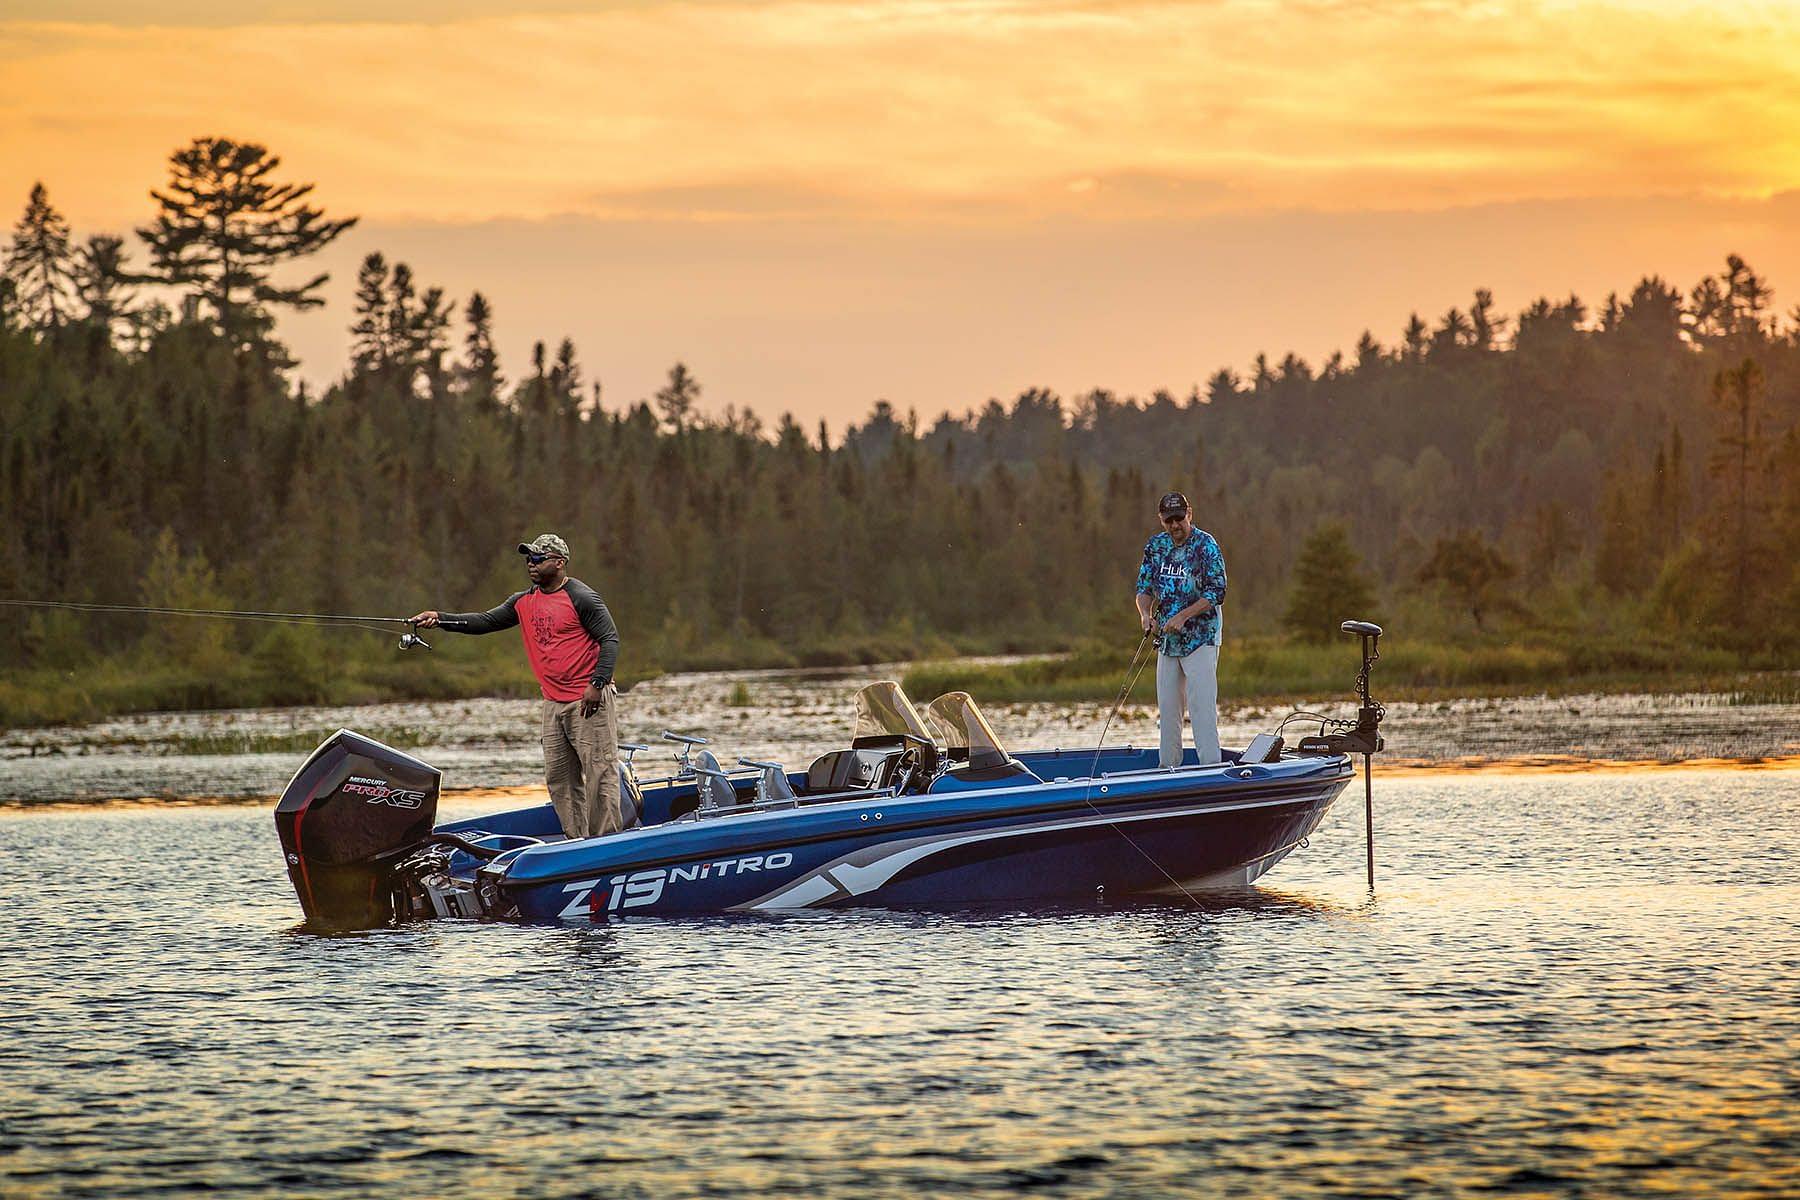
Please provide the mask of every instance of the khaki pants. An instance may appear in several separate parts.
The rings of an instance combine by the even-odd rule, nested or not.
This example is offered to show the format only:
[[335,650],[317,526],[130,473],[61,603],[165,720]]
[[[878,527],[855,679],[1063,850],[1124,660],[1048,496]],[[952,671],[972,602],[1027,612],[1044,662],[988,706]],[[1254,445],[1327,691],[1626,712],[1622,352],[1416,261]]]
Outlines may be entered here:
[[565,835],[571,839],[600,836],[621,830],[620,785],[616,725],[617,691],[609,684],[603,691],[601,705],[592,717],[583,717],[580,700],[565,702],[544,700],[542,728],[546,786]]
[[1160,711],[1160,765],[1166,768],[1180,766],[1183,756],[1183,708],[1191,722],[1199,764],[1205,765],[1221,761],[1217,716],[1217,686],[1216,679],[1219,645],[1200,646],[1182,659],[1158,653],[1157,687]]

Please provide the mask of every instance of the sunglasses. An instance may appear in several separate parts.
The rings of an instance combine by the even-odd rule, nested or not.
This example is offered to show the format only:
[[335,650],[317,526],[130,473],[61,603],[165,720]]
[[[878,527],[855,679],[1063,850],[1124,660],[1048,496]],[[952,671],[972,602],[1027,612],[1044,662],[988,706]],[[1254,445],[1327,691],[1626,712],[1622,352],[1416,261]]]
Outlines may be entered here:
[[1160,519],[1163,525],[1179,524],[1187,519],[1188,513],[1167,514],[1161,514]]
[[531,565],[539,565],[551,558],[559,556],[548,554],[530,553],[525,556],[527,563]]

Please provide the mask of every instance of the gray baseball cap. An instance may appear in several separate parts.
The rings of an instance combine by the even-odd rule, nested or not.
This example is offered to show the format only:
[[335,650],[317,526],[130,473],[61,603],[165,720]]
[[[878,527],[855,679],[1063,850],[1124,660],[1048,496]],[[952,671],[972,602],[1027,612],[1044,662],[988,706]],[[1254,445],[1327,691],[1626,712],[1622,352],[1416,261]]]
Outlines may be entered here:
[[561,537],[552,533],[539,534],[532,542],[519,544],[518,551],[521,555],[538,554],[558,556],[566,561],[570,558],[568,545]]

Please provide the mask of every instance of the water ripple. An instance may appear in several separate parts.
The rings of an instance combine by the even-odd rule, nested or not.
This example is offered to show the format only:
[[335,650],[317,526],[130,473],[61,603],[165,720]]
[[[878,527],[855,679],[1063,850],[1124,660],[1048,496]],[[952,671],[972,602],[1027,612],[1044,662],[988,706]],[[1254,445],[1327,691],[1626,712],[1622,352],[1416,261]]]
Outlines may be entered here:
[[1655,776],[1399,778],[1377,792],[1379,895],[1362,894],[1361,812],[1347,804],[1262,889],[1176,905],[955,912],[858,911],[543,928],[458,922],[326,937],[301,932],[266,810],[247,808],[23,814],[0,818],[0,1014],[0,1194],[110,1197],[205,1190],[223,1195],[710,1195],[1387,1196],[1391,1195],[1790,1196],[1800,1192],[1800,820],[1800,776],[1689,771]]

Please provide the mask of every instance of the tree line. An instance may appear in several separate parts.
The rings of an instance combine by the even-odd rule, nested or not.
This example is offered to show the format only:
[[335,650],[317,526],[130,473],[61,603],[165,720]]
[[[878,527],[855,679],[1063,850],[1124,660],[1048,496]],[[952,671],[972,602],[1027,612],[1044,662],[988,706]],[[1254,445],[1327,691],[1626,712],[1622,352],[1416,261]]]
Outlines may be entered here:
[[[78,241],[39,183],[12,231],[0,294],[0,595],[13,598],[336,612],[485,608],[521,584],[512,544],[545,528],[570,539],[575,573],[605,596],[640,664],[825,661],[872,630],[891,635],[883,645],[1041,649],[1132,622],[1129,585],[1161,491],[1183,489],[1227,553],[1231,628],[1324,637],[1350,609],[1445,637],[1592,636],[1692,639],[1754,655],[1792,655],[1800,635],[1800,312],[1775,313],[1770,285],[1739,257],[1684,291],[1653,275],[1594,307],[1571,295],[1502,314],[1486,289],[1431,321],[1413,313],[1390,344],[1370,334],[1320,363],[1259,355],[1248,372],[1218,369],[1185,393],[1059,395],[1041,388],[926,421],[883,402],[838,434],[731,405],[702,407],[704,384],[679,362],[655,395],[611,405],[571,341],[537,343],[528,364],[501,363],[486,297],[455,298],[377,252],[360,264],[342,376],[319,395],[298,382],[276,327],[281,309],[316,306],[324,275],[282,280],[356,221],[328,217],[264,146],[209,137],[176,151],[134,248],[111,233]],[[7,668],[75,667],[97,655],[181,652],[147,624],[39,612],[5,624],[0,660]],[[210,632],[187,651],[230,657],[274,634],[255,628]]]

